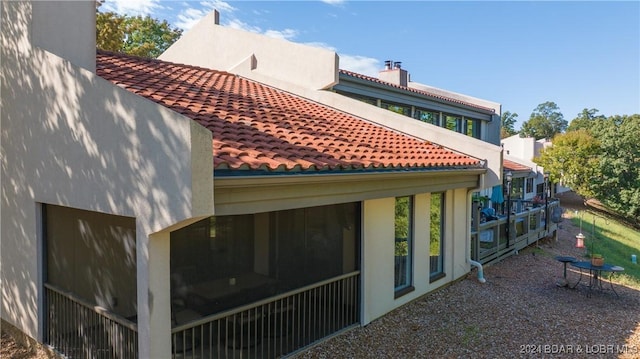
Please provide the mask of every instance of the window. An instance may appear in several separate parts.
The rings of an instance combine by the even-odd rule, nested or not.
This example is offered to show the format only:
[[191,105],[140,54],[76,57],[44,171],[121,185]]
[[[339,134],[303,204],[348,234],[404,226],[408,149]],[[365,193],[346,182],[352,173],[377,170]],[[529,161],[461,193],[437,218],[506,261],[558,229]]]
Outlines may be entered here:
[[443,241],[444,229],[444,193],[433,193],[431,196],[430,219],[430,244],[429,248],[430,270],[430,283],[445,276],[444,269],[444,245]]
[[462,118],[458,116],[447,114],[444,117],[444,127],[445,127],[450,130],[457,132],[463,132],[462,129]]
[[536,185],[536,194],[541,198],[543,198],[545,196],[544,191],[544,183],[540,183]]
[[409,116],[411,115],[411,108],[408,106],[403,106],[403,105],[386,102],[382,101],[384,102],[381,102],[381,107],[383,108],[402,115]]
[[416,109],[415,113],[414,114],[414,118],[423,122],[430,123],[430,124],[439,125],[439,113],[422,109]]
[[395,200],[395,240],[395,278],[394,285],[396,293],[396,298],[413,290],[412,286],[412,271],[413,233],[413,197],[407,196],[405,197],[397,197]]
[[377,102],[376,98],[371,97],[363,95],[356,94],[340,91],[335,91],[338,93],[347,97],[349,97],[372,105],[377,106]]
[[526,189],[527,193],[533,193],[534,191],[534,182],[533,178],[527,178],[526,183]]
[[523,199],[525,179],[522,177],[518,178],[513,178],[511,191],[512,190],[511,196],[512,200],[515,199]]
[[481,136],[480,131],[480,121],[476,119],[470,119],[466,118],[465,120],[466,124],[466,135],[472,137],[479,139],[480,139]]

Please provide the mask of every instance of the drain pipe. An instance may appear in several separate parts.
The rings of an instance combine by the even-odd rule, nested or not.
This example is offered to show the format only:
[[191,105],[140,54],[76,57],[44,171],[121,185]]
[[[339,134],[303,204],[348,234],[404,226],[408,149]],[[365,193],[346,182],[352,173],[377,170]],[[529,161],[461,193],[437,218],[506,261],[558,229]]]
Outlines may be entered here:
[[482,264],[476,261],[469,259],[469,263],[473,266],[477,267],[478,269],[478,281],[481,283],[486,283],[486,279],[484,277]]
[[[486,283],[486,279],[484,277],[483,268],[482,264],[476,261],[472,260],[469,251],[468,253],[469,257],[468,258],[470,265],[478,268],[478,275],[477,275],[479,283]],[[470,198],[473,192],[483,188],[485,178],[485,174],[480,175],[480,182],[478,187],[474,189],[468,190],[468,197]],[[470,237],[467,233],[468,243],[468,248],[471,248]],[[467,218],[471,218],[470,213],[467,213]],[[469,211],[469,206],[467,206],[467,211]]]

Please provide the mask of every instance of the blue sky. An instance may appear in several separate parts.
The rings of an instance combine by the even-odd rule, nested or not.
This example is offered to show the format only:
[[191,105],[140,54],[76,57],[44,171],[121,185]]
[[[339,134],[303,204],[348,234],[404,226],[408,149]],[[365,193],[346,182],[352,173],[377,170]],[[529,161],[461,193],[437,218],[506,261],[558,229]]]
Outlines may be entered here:
[[604,116],[640,114],[640,1],[576,2],[526,1],[344,1],[338,0],[316,1],[177,1],[151,0],[107,0],[100,10],[136,15],[140,14],[166,20],[174,26],[187,30],[203,16],[215,8],[220,12],[220,24],[307,44],[331,49],[340,54],[340,68],[374,76],[383,68],[385,60],[401,61],[413,81],[500,103],[504,110],[519,114],[516,129],[528,118],[537,105],[549,101],[555,102],[568,122],[585,108],[597,108]]

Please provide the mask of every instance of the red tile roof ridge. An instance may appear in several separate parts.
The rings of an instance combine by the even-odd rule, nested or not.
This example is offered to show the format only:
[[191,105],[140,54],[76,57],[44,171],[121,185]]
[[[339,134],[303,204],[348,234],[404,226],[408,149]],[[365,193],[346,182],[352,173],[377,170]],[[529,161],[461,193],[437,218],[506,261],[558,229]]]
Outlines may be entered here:
[[347,70],[339,69],[340,73],[350,76],[373,82],[419,94],[425,95],[434,98],[475,108],[487,111],[491,113],[495,113],[494,109],[478,105],[468,102],[441,95],[435,94],[427,91],[409,87],[407,86],[402,86],[381,80],[375,77],[362,74]]
[[96,73],[111,82],[194,120],[211,131],[213,136],[214,169],[219,170],[239,170],[281,172],[316,171],[449,169],[482,168],[483,163],[478,159],[385,126],[277,88],[227,72],[98,50],[96,62]]
[[503,167],[508,170],[515,171],[530,171],[533,169],[530,167],[511,160],[505,159],[503,159]]

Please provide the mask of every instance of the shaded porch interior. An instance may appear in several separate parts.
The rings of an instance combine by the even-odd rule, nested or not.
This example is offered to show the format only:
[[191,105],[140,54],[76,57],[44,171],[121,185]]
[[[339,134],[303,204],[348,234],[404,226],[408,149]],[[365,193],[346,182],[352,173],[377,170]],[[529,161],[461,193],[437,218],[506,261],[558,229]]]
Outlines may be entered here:
[[358,202],[334,205],[243,215],[210,217],[171,233],[171,283],[172,317],[174,325],[178,325],[291,291],[305,286],[358,270],[359,252],[360,211]]
[[[264,357],[275,357],[296,350],[359,321],[359,302],[360,202],[242,215],[210,217],[170,233],[170,264],[172,349],[176,357],[197,351],[218,352],[260,350]],[[135,219],[52,205],[43,205],[43,231],[46,267],[45,288],[47,317],[45,326],[46,342],[70,357],[77,355],[93,357],[137,357],[136,246]]]

